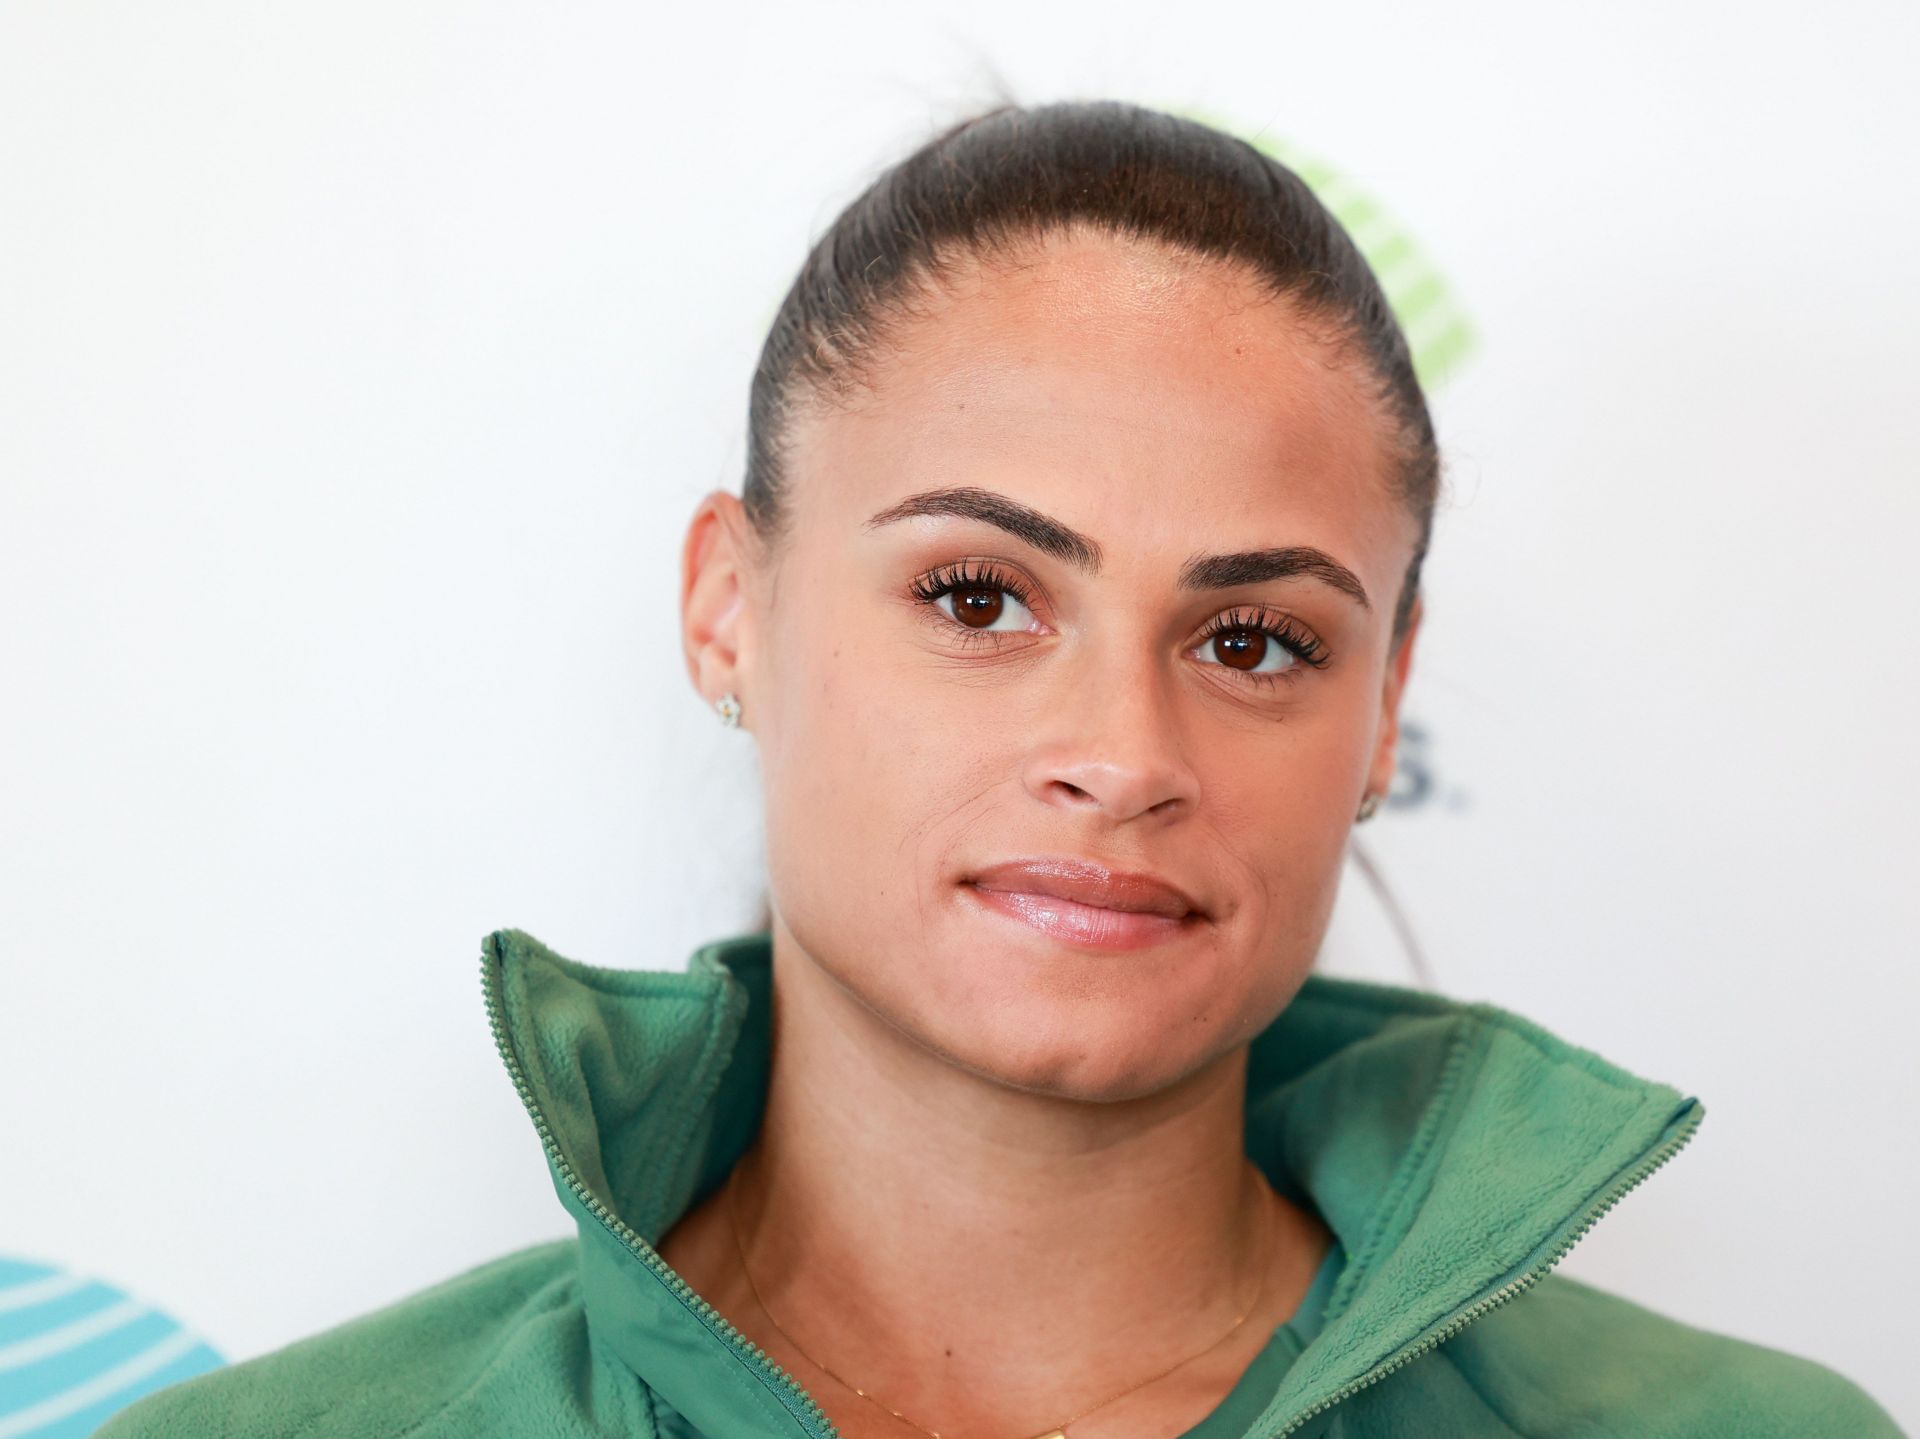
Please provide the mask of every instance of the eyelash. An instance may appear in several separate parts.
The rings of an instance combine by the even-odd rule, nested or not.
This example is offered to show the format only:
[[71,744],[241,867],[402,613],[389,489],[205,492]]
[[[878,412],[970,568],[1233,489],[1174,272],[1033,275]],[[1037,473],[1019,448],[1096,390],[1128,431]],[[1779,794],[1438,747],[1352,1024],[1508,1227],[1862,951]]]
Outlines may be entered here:
[[[934,602],[952,592],[970,589],[998,589],[1013,595],[1024,607],[1032,608],[1033,593],[1012,574],[988,562],[966,561],[956,565],[944,566],[910,582],[911,593],[945,621],[948,629],[959,631],[963,644],[992,645],[998,642],[992,632],[977,630],[947,618]],[[1198,640],[1203,645],[1219,634],[1229,632],[1254,632],[1266,634],[1305,666],[1324,670],[1331,659],[1320,640],[1288,618],[1264,621],[1260,611],[1230,610],[1212,620]],[[1236,671],[1248,679],[1267,685],[1293,682],[1298,665],[1279,672]]]

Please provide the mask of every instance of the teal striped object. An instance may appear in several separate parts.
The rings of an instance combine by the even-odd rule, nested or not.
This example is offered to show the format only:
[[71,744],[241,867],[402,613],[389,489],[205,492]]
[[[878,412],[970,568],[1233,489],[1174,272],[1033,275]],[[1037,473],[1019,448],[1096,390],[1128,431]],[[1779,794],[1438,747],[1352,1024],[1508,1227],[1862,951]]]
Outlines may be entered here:
[[44,1264],[0,1257],[0,1439],[84,1439],[115,1412],[154,1390],[225,1365],[220,1355],[174,1320],[105,1283],[64,1272]]
[[1164,110],[1238,136],[1297,173],[1351,236],[1374,272],[1407,338],[1421,386],[1432,389],[1457,373],[1477,345],[1477,335],[1447,281],[1424,254],[1405,226],[1336,168],[1312,155],[1289,139],[1242,133],[1239,127],[1217,115],[1194,108],[1165,106]]

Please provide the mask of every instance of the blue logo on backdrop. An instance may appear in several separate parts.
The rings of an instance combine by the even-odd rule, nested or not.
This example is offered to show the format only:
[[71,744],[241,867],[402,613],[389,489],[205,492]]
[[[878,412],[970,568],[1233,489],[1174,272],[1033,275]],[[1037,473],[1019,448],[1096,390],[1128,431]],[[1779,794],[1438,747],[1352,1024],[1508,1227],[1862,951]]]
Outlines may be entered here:
[[152,1391],[225,1365],[220,1355],[176,1321],[103,1282],[66,1273],[48,1265],[0,1256],[0,1439],[84,1439],[114,1413]]

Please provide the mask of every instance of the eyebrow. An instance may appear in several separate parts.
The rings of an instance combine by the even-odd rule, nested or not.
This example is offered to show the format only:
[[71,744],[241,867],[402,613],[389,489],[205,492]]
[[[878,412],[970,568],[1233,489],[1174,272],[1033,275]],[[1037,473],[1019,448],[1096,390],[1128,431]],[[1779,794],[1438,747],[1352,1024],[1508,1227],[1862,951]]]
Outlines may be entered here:
[[[950,487],[917,493],[873,515],[865,524],[870,529],[917,516],[947,516],[981,521],[1001,529],[1033,548],[1093,575],[1099,572],[1103,554],[1099,543],[1049,516],[996,492],[976,487]],[[1210,590],[1291,578],[1314,578],[1355,600],[1364,610],[1373,608],[1361,582],[1351,570],[1320,549],[1310,546],[1289,546],[1223,554],[1203,554],[1190,557],[1179,572],[1178,586],[1185,590]]]

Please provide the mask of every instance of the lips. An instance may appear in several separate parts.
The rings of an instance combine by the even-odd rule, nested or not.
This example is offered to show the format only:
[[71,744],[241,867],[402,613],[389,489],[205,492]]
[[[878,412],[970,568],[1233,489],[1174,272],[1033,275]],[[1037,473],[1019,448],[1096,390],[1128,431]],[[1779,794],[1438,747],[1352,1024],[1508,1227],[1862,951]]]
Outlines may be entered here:
[[1201,906],[1179,886],[1146,872],[1116,870],[1094,862],[1065,857],[1039,857],[1000,863],[971,875],[970,882],[980,889],[1015,894],[1039,895],[1113,911],[1156,915],[1173,920],[1204,916]]

